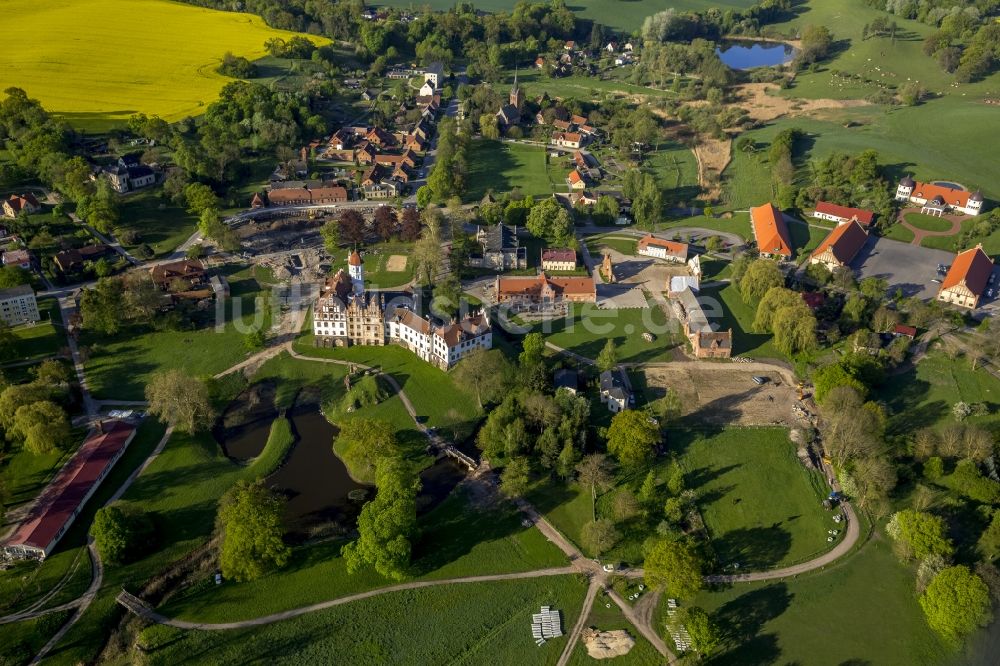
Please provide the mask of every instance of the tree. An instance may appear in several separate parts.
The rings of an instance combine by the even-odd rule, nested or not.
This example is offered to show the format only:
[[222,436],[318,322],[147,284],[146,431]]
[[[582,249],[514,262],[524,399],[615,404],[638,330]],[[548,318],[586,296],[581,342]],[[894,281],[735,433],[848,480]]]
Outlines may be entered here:
[[850,387],[857,391],[860,396],[865,396],[868,390],[867,386],[848,371],[843,364],[838,362],[827,365],[815,371],[813,375],[813,383],[815,388],[814,397],[818,403],[822,403],[828,394],[835,388],[843,386]]
[[184,197],[187,203],[189,212],[200,215],[203,211],[211,209],[218,209],[220,203],[219,199],[211,188],[207,185],[200,183],[191,183],[184,187]]
[[649,505],[655,502],[657,498],[657,479],[654,471],[650,470],[644,479],[639,491],[639,500],[645,504]]
[[553,198],[547,198],[532,206],[527,218],[526,227],[530,233],[539,238],[543,238],[553,244],[565,244],[572,235],[573,223],[568,211]]
[[392,426],[385,421],[357,417],[344,420],[340,425],[340,430],[335,440],[335,450],[356,478],[367,480],[374,477],[377,462],[379,458],[398,454],[398,443]]
[[389,241],[396,232],[397,224],[397,219],[395,211],[391,206],[379,206],[375,211],[373,224],[376,235],[384,241]]
[[598,368],[601,372],[611,370],[617,365],[618,359],[617,351],[613,338],[608,338],[602,350],[597,357],[596,362]]
[[609,452],[616,456],[621,464],[626,468],[631,469],[639,468],[650,460],[653,454],[653,449],[660,440],[660,435],[658,429],[644,412],[633,410],[625,410],[615,415],[608,430],[607,447]]
[[680,417],[683,413],[683,404],[677,390],[670,388],[666,388],[663,396],[647,404],[647,410],[654,416],[664,423],[672,421]]
[[69,381],[70,377],[69,372],[64,364],[54,359],[48,359],[31,369],[31,373],[35,381],[43,385],[56,387],[64,385]]
[[612,465],[604,454],[595,453],[584,457],[575,467],[578,474],[578,483],[590,487],[592,498],[592,519],[596,521],[596,496],[599,488],[602,492],[612,487]]
[[397,457],[383,457],[377,461],[375,481],[377,492],[374,499],[365,504],[358,519],[358,539],[346,545],[343,550],[348,572],[352,574],[366,566],[373,567],[379,574],[398,581],[404,577],[409,566],[412,549],[410,540],[416,529],[416,496],[421,484],[404,461]]
[[983,559],[988,562],[992,562],[1000,556],[1000,511],[994,510],[990,524],[980,537],[977,543],[977,550]]
[[928,513],[908,509],[895,513],[892,517],[886,527],[886,531],[904,550],[904,555],[920,560],[931,555],[940,555],[948,558],[954,553],[954,547],[946,536],[946,527],[942,518]]
[[758,259],[751,262],[743,275],[739,280],[739,286],[742,299],[747,303],[761,299],[771,288],[784,286],[784,277],[777,263],[769,259]]
[[241,479],[221,498],[217,519],[217,527],[221,540],[219,559],[223,576],[241,582],[257,579],[273,569],[283,567],[290,558],[291,550],[283,540],[282,516],[284,508],[282,498],[264,486],[261,479],[252,482]]
[[944,569],[933,579],[919,599],[930,627],[951,642],[956,643],[979,628],[987,625],[991,618],[989,589],[981,578],[962,565]]
[[415,241],[419,238],[421,230],[421,222],[420,215],[416,208],[408,207],[403,210],[401,230],[400,234],[403,241],[407,242],[411,242]]
[[340,238],[340,226],[338,221],[329,218],[320,229],[320,233],[323,240],[324,249],[330,254],[334,254],[339,250]]
[[497,349],[486,350],[477,349],[463,357],[452,373],[457,384],[465,391],[476,395],[480,410],[487,403],[498,402],[503,396],[505,391],[511,383],[513,369],[502,352]]
[[21,438],[27,450],[37,455],[51,452],[65,445],[70,438],[70,424],[64,409],[51,401],[43,400],[18,407],[14,415],[13,427],[9,434]]
[[11,264],[0,268],[0,289],[5,289],[23,284],[27,284],[30,280],[30,275],[27,271],[16,265]]
[[680,598],[693,598],[703,587],[703,560],[689,541],[681,540],[677,541],[657,540],[650,547],[644,560],[645,579],[649,585],[655,589],[666,593],[669,597]]
[[203,382],[176,369],[170,369],[153,375],[145,388],[145,397],[149,404],[148,412],[181,431],[191,433],[206,429],[210,426],[215,413],[210,402],[207,388]]
[[803,301],[796,305],[785,306],[775,312],[772,324],[775,345],[780,351],[788,356],[811,351],[817,347],[816,332],[816,319],[811,310]]
[[500,138],[500,130],[497,117],[493,114],[489,113],[485,113],[480,116],[479,121],[480,131],[483,137],[487,139],[496,140]]
[[353,209],[347,209],[342,212],[338,220],[340,239],[350,244],[356,245],[364,242],[365,238],[365,223],[364,219],[360,213]]
[[581,535],[583,544],[588,550],[599,556],[609,550],[620,540],[621,536],[613,522],[607,519],[599,519],[601,520],[592,521],[584,525]]
[[143,552],[148,552],[152,545],[153,529],[152,521],[145,515],[131,510],[127,511],[115,505],[103,507],[97,511],[90,531],[94,537],[95,543],[102,560],[113,563],[123,563]]
[[517,457],[510,460],[505,467],[501,475],[500,486],[501,491],[508,497],[517,497],[523,495],[526,491],[528,486],[530,469],[528,459],[524,457]]
[[833,35],[826,26],[814,25],[808,25],[803,31],[801,38],[800,50],[795,61],[800,67],[814,63],[826,57],[833,43]]
[[693,606],[681,609],[675,621],[680,625],[685,627],[691,639],[691,648],[703,658],[709,657],[718,649],[722,642],[723,636],[722,628],[713,620],[709,614],[700,607]]
[[100,278],[92,289],[83,289],[80,299],[80,307],[83,328],[100,331],[106,335],[112,335],[118,332],[122,322],[122,291],[121,280],[114,278]]

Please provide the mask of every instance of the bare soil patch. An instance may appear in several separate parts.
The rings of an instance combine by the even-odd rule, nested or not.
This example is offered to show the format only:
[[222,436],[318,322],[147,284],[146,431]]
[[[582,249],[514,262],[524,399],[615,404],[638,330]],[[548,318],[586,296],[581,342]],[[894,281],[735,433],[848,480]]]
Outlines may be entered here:
[[[795,387],[790,384],[777,372],[742,368],[735,364],[731,366],[705,363],[689,363],[644,369],[647,386],[655,397],[668,388],[677,392],[684,410],[684,416],[694,415],[701,421],[710,423],[746,425],[794,425],[797,421],[792,410],[796,397]],[[750,379],[755,375],[766,376],[770,380],[760,387]]]
[[786,115],[795,116],[817,115],[819,111],[853,108],[870,105],[868,101],[861,99],[807,99],[787,98],[771,94],[779,89],[778,85],[771,83],[749,83],[734,87],[739,105],[745,110],[754,121],[767,122]]
[[386,270],[388,272],[401,272],[405,270],[408,258],[404,255],[392,255],[387,259]]
[[702,198],[709,200],[717,200],[721,195],[720,182],[722,173],[728,165],[731,158],[731,146],[732,142],[730,138],[718,139],[701,136],[693,149],[698,165],[698,175],[699,185],[705,190],[705,194]]

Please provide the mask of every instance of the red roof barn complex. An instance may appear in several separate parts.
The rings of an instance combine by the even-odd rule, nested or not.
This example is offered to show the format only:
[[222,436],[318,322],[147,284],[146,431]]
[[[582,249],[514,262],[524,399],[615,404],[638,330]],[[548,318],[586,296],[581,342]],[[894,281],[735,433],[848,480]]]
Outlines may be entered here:
[[754,237],[761,255],[777,258],[791,259],[792,255],[790,235],[782,213],[772,204],[766,204],[751,208],[751,220]]
[[972,309],[977,307],[982,296],[986,290],[992,273],[994,269],[994,263],[982,248],[981,244],[976,247],[965,251],[958,254],[942,283],[936,300]]
[[85,441],[78,450],[63,467],[39,497],[36,503],[14,533],[3,545],[3,551],[6,556],[16,559],[43,559],[49,555],[111,469],[120,458],[134,437],[136,431],[134,427],[119,421],[103,422]]

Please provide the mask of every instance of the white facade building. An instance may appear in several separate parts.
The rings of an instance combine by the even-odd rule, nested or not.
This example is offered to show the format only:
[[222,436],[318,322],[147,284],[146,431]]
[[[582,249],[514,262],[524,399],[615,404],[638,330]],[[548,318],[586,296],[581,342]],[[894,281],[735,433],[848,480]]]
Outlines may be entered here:
[[20,285],[0,291],[0,318],[6,325],[10,326],[39,321],[40,316],[34,291],[29,285]]

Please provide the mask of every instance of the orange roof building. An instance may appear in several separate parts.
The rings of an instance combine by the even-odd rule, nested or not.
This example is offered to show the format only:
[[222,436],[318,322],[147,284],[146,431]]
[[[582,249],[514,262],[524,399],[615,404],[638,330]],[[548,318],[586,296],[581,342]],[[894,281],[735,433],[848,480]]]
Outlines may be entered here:
[[684,263],[687,261],[689,246],[684,243],[676,242],[658,238],[648,234],[637,242],[637,254]]
[[895,197],[897,201],[914,203],[921,206],[921,212],[939,216],[950,211],[974,216],[979,214],[982,210],[984,199],[980,192],[970,192],[951,183],[923,183],[906,176],[899,182]]
[[773,204],[768,203],[763,205],[751,208],[751,219],[754,236],[760,255],[790,259],[792,255],[790,236],[782,214]]
[[538,276],[512,277],[497,277],[495,288],[498,303],[509,303],[516,306],[543,304],[544,305],[562,302],[596,302],[596,286],[593,277],[548,277],[543,273]]
[[980,244],[973,248],[958,254],[941,285],[936,300],[972,309],[978,307],[979,302],[988,285],[995,266],[993,261],[986,253]]
[[836,268],[849,265],[868,240],[868,233],[857,219],[847,223],[839,225],[823,240],[810,257],[810,263],[817,264],[822,264],[832,271]]

